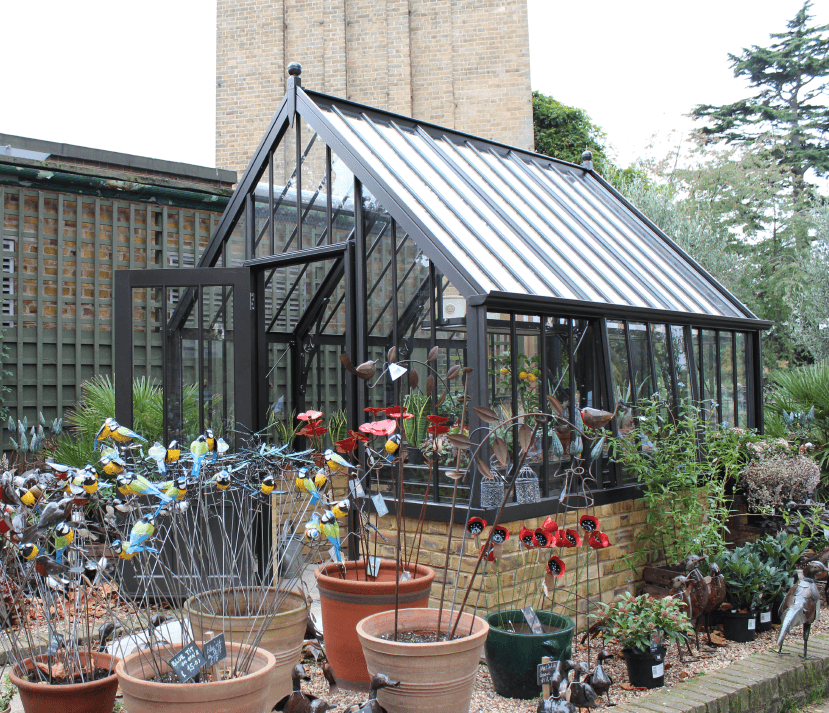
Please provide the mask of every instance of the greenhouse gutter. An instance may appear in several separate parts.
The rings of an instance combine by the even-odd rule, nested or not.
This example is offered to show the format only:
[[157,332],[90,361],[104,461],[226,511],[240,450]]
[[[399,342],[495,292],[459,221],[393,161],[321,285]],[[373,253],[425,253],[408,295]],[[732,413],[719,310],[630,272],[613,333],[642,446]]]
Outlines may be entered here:
[[768,329],[774,326],[774,322],[746,317],[733,317],[721,315],[703,314],[593,302],[586,302],[561,298],[501,292],[492,292],[488,294],[471,295],[466,301],[469,306],[485,306],[489,310],[582,318],[606,318],[630,321],[640,321],[697,326],[705,328],[747,330],[755,331]]

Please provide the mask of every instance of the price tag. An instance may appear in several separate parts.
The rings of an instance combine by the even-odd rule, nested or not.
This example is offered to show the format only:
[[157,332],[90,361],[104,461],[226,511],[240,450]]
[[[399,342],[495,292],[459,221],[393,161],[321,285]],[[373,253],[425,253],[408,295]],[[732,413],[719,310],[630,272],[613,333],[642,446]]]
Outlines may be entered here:
[[367,575],[373,577],[377,577],[379,572],[381,562],[381,558],[377,557],[370,556],[368,560],[367,567]]
[[401,574],[400,579],[401,583],[403,581],[407,581],[411,580],[411,575],[408,571],[404,570]]
[[185,683],[198,674],[201,668],[205,666],[207,662],[201,652],[195,644],[190,644],[169,660],[169,665],[175,672],[181,682]]
[[534,634],[543,634],[544,632],[540,621],[537,615],[531,606],[527,606],[521,610],[524,616],[526,622]]
[[355,498],[363,498],[365,494],[361,481],[358,479],[351,479],[349,482],[350,489],[352,494]]
[[664,676],[664,663],[659,663],[658,665],[652,666],[652,678],[656,679]]
[[756,619],[757,618],[753,617],[747,620],[747,627],[749,631],[754,630],[755,630],[756,626]]
[[554,661],[552,662],[537,664],[537,685],[541,686],[541,685],[553,682],[555,670],[558,665],[559,661]]
[[407,372],[407,368],[403,367],[398,364],[390,364],[389,369],[389,374],[392,380],[397,380],[401,376]]
[[202,650],[207,666],[212,666],[223,660],[227,656],[224,633],[220,633],[219,635],[209,641],[204,643]]
[[771,611],[766,611],[768,612],[761,612],[760,617],[760,622],[763,623],[767,623],[771,622]]
[[383,497],[381,493],[376,493],[371,499],[374,505],[376,510],[379,517],[381,517],[385,515],[389,512]]

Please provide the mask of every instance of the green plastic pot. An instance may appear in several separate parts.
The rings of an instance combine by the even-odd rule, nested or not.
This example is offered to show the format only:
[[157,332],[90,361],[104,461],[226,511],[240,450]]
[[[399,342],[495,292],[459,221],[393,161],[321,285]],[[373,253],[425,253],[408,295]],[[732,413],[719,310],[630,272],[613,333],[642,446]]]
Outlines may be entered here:
[[[509,620],[516,624],[526,622],[521,610],[505,610],[498,613],[490,614],[487,618],[490,627],[485,646],[485,656],[496,692],[503,697],[529,699],[538,697],[542,690],[536,679],[537,667],[543,656],[549,656],[551,660],[565,660],[572,657],[572,643],[575,625],[571,618],[542,611],[535,612],[543,625],[557,627],[562,630],[553,633],[535,634],[515,633],[507,629]],[[554,642],[552,651],[542,644],[549,641]]]

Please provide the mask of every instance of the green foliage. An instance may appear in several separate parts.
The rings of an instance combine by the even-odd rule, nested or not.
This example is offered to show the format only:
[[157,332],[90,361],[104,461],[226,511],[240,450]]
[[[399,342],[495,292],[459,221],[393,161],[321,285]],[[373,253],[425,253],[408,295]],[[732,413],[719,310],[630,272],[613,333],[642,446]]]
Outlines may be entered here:
[[[734,610],[747,610],[757,608],[769,594],[764,588],[764,583],[770,578],[775,576],[775,571],[760,559],[758,554],[744,547],[731,550],[724,549],[710,560],[718,565],[725,582],[728,601]],[[771,599],[773,600],[782,585],[778,583],[777,589]]]
[[635,598],[628,592],[624,592],[619,599],[609,604],[600,602],[601,612],[589,616],[600,619],[600,628],[609,636],[616,639],[621,647],[634,650],[647,651],[650,645],[650,636],[655,632],[661,632],[666,642],[675,643],[682,643],[693,630],[690,620],[679,599],[669,597],[658,599],[646,593]]
[[404,404],[406,412],[413,414],[414,418],[408,419],[403,419],[403,425],[407,442],[417,449],[427,436],[427,430],[429,423],[427,418],[430,411],[430,397],[417,392],[412,392],[404,398]]
[[337,441],[344,439],[347,434],[347,418],[344,410],[340,409],[333,413],[329,419],[328,425],[329,435],[332,444]]
[[12,699],[17,692],[17,688],[11,681],[7,673],[3,678],[2,687],[0,690],[0,711],[1,711],[8,707]]
[[273,428],[276,445],[293,444],[298,432],[305,424],[296,419],[296,410],[293,410],[287,420],[282,420],[277,418],[273,410],[268,410],[269,427]]
[[825,361],[829,359],[829,299],[829,200],[815,200],[809,213],[812,243],[807,255],[803,255],[798,265],[799,269],[796,274],[800,279],[795,282],[787,294],[783,304],[790,312],[790,320],[793,337],[807,349],[815,360]]
[[770,597],[770,591],[773,587],[773,583],[768,586],[764,585],[764,593],[766,601],[773,601],[781,591],[785,592],[792,586],[797,579],[797,564],[809,545],[808,537],[804,537],[798,534],[781,532],[776,535],[768,535],[744,546],[745,550],[758,556],[760,560],[775,571],[775,580],[781,577],[778,592]]
[[708,430],[697,408],[685,404],[679,414],[673,414],[663,401],[642,402],[634,429],[621,436],[608,439],[608,451],[612,459],[621,463],[629,474],[634,475],[643,488],[643,499],[646,505],[646,527],[637,533],[637,554],[633,556],[633,565],[643,563],[654,548],[660,548],[667,564],[675,564],[694,551],[717,552],[725,548],[726,521],[730,508],[730,500],[727,494],[727,483],[735,478],[739,468],[740,433],[732,431]]
[[602,174],[613,168],[608,156],[605,146],[607,138],[603,130],[594,124],[584,110],[565,105],[549,96],[534,91],[532,96],[535,152],[574,163],[580,164],[582,153],[589,149],[593,154],[593,161],[596,171]]

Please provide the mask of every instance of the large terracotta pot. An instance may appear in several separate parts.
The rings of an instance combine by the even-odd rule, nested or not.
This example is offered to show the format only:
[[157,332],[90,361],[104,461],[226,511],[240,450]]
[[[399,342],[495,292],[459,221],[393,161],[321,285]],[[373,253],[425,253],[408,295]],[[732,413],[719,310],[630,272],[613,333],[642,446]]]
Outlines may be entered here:
[[252,645],[254,637],[261,633],[261,640],[255,645],[272,653],[276,660],[271,691],[272,700],[277,701],[292,691],[291,671],[300,660],[310,601],[299,590],[283,591],[278,613],[274,615],[276,588],[270,588],[266,597],[257,589],[237,587],[225,590],[211,590],[187,600],[183,607],[188,615],[194,638],[198,640],[207,640],[206,632],[224,633],[226,642]]
[[[156,676],[156,670],[152,664],[148,649],[144,649],[133,653],[117,664],[116,671],[123,696],[124,705],[129,713],[263,713],[270,710],[274,703],[270,696],[271,683],[276,662],[272,653],[256,647],[250,660],[249,673],[242,677],[214,682],[180,684],[174,683],[161,683],[150,680]],[[238,644],[229,644],[227,648],[228,658],[218,665],[224,667],[234,664],[239,657],[249,652],[249,648]],[[167,660],[185,646],[179,644],[172,647],[164,647],[163,659]],[[162,674],[170,672],[170,667],[165,663],[159,668]]]
[[[9,678],[19,690],[22,703],[25,713],[112,713],[118,686],[118,679],[114,671],[108,677],[95,681],[84,683],[61,685],[46,685],[39,683],[30,683],[28,677],[20,678],[23,673],[18,664],[9,671]],[[107,654],[97,653],[92,655],[91,665],[96,668],[111,669],[121,660]],[[81,662],[84,666],[89,659],[86,652],[80,651],[79,656]],[[34,665],[31,659],[27,659],[24,663],[28,672],[34,670]],[[45,661],[46,655],[36,657],[38,661]]]
[[[390,713],[468,713],[479,663],[490,627],[486,621],[469,613],[464,613],[458,626],[458,632],[468,633],[472,627],[472,635],[434,643],[406,643],[387,640],[380,637],[394,632],[395,611],[388,611],[369,616],[358,623],[357,630],[370,674],[383,673],[400,682],[400,686],[381,689],[378,693],[378,701]],[[439,609],[416,608],[398,611],[398,631],[436,631]],[[451,611],[443,611],[441,628],[444,632],[457,618],[457,613],[452,617]]]
[[[318,568],[315,572],[320,598],[327,657],[341,686],[356,689],[367,689],[370,679],[361,645],[356,632],[357,624],[367,616],[395,608],[396,561],[382,559],[377,578],[366,581],[365,561],[348,561],[345,565],[332,563]],[[435,573],[432,568],[419,564],[412,578],[399,584],[399,608],[427,607]]]

